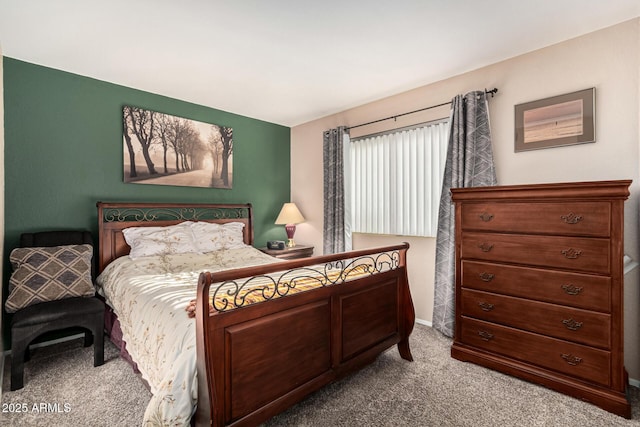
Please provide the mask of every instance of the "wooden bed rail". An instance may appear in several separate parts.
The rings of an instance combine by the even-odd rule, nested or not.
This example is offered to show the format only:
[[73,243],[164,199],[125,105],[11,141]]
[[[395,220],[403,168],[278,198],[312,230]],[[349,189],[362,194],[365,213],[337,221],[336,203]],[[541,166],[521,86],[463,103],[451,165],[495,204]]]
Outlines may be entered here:
[[[337,261],[341,261],[366,257],[377,254],[388,253],[398,253],[398,267],[405,267],[406,263],[406,252],[409,248],[408,242],[403,244],[339,253],[285,261],[270,264],[244,268],[224,270],[212,274],[213,283],[218,283],[257,275],[289,270],[312,265],[333,263]],[[210,288],[211,282],[206,288]]]
[[[409,245],[405,244],[309,258],[215,273],[200,273],[197,294],[196,317],[198,390],[198,406],[195,418],[195,425],[232,426],[256,425],[297,403],[310,393],[357,370],[370,363],[384,350],[396,344],[402,358],[413,361],[408,342],[416,318],[407,280],[406,255]],[[340,279],[314,289],[241,306],[230,310],[210,311],[209,302],[213,285],[294,270],[325,264]],[[363,260],[363,264],[377,267],[361,269],[365,272],[352,279],[338,271],[350,268],[355,260]],[[385,264],[379,269],[376,263]]]

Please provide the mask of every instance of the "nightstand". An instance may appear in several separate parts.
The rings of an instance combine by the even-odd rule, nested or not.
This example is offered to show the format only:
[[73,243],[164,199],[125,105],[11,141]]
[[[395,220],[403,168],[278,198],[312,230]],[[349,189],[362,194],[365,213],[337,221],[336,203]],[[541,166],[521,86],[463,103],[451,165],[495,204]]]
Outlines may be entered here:
[[280,259],[295,259],[309,257],[313,255],[314,246],[305,245],[297,245],[293,247],[285,247],[285,249],[279,250],[273,249],[269,249],[265,247],[257,248],[265,253]]

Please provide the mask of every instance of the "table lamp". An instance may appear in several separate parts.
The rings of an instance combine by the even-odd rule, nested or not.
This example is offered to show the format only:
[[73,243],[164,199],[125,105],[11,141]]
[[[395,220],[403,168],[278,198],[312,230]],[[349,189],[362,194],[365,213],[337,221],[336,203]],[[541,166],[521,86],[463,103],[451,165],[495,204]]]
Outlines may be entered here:
[[295,243],[293,239],[295,232],[297,223],[305,222],[304,218],[295,204],[296,203],[285,203],[282,208],[274,224],[285,225],[285,229],[287,234],[288,239],[287,246],[290,247],[294,247]]

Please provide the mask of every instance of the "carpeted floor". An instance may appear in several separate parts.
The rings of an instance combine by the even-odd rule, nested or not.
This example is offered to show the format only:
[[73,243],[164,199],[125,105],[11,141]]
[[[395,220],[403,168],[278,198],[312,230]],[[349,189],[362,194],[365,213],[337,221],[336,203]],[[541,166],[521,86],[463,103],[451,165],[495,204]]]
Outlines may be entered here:
[[[325,387],[294,407],[265,423],[265,427],[286,426],[538,426],[596,427],[611,426],[640,426],[640,389],[630,387],[630,396],[633,406],[633,420],[626,420],[586,403],[532,384],[475,365],[456,361],[449,356],[450,340],[428,327],[417,325],[411,339],[414,364],[400,359],[395,348],[380,356],[373,365],[342,381]],[[9,357],[5,363],[0,426],[138,426],[150,395],[140,380],[125,362],[118,358],[115,348],[108,342],[105,347],[105,365],[96,368],[92,366],[92,348],[83,348],[81,339],[35,350],[25,369],[25,387],[20,391],[9,392]],[[24,404],[26,412],[14,412]]]
[[46,347],[38,348],[31,351],[31,360],[25,363],[24,380],[24,388],[16,391],[10,391],[10,356],[6,357],[2,388],[2,413],[0,413],[0,426],[135,426],[141,424],[144,412],[151,395],[142,382],[133,372],[129,364],[119,357],[117,350],[109,340],[105,340],[105,364],[99,367],[93,367],[93,347],[84,348],[82,338]]

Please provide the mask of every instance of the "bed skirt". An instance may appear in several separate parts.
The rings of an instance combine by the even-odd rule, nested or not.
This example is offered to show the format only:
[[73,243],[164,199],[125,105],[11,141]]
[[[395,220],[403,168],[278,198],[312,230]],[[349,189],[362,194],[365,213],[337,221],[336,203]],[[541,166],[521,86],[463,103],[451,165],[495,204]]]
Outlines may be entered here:
[[120,357],[126,361],[132,366],[133,370],[136,374],[140,373],[137,366],[126,349],[126,343],[122,337],[122,332],[117,315],[113,312],[112,308],[105,304],[106,307],[105,312],[105,320],[104,322],[105,330],[111,342],[119,349]]

